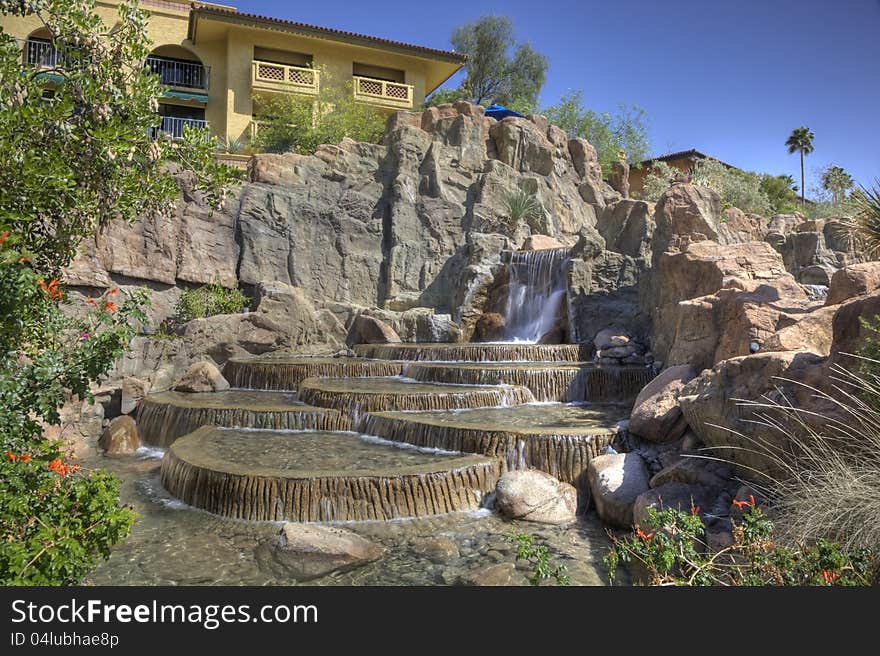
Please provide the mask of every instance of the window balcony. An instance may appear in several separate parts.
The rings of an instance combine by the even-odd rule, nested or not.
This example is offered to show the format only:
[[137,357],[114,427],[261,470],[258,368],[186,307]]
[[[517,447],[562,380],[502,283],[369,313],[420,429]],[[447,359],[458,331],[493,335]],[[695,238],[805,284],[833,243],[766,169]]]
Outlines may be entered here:
[[409,109],[413,107],[413,86],[401,83],[388,81],[365,77],[354,76],[354,95],[357,100],[397,109]]
[[196,129],[204,129],[208,128],[208,124],[207,120],[166,116],[162,118],[161,125],[156,128],[153,128],[151,137],[155,138],[163,134],[169,135],[173,139],[182,139],[185,126]]
[[268,91],[316,95],[319,87],[319,73],[315,69],[254,60],[252,70],[252,88],[256,91]]
[[146,58],[146,66],[155,74],[160,76],[160,83],[173,89],[196,90],[208,91],[209,85],[209,69],[197,61],[192,62],[151,55]]
[[32,66],[38,69],[44,69],[49,70],[57,68],[63,64],[63,56],[55,47],[51,41],[43,39],[31,38],[25,41],[24,58],[27,65]]

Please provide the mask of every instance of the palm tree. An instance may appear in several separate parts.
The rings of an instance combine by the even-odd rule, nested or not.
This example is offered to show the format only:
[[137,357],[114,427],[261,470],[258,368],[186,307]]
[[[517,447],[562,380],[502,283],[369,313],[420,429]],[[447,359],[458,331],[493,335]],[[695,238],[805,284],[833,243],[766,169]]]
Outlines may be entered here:
[[801,178],[801,193],[802,207],[805,207],[805,194],[804,189],[805,185],[804,172],[804,156],[813,152],[814,150],[812,142],[815,136],[813,132],[807,127],[803,126],[793,130],[785,145],[788,147],[789,154],[800,153]]
[[839,203],[846,197],[846,192],[853,188],[854,184],[854,180],[842,167],[833,165],[828,167],[822,172],[821,179],[823,188],[831,193],[835,204]]

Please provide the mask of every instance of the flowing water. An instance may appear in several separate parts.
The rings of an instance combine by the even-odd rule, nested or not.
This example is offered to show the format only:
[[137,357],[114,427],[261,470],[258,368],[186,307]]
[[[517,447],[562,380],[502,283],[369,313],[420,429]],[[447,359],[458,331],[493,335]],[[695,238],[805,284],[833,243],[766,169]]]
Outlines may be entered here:
[[567,271],[571,253],[569,247],[531,251],[516,251],[511,254],[509,265],[509,280],[508,295],[505,312],[505,339],[513,341],[536,342],[556,326],[559,313],[567,290]]

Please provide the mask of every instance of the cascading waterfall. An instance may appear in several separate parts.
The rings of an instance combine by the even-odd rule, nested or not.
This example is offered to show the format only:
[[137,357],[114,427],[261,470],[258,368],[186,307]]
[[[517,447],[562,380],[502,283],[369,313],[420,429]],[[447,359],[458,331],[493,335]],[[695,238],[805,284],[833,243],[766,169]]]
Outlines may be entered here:
[[568,264],[571,256],[571,248],[557,248],[532,251],[516,251],[511,254],[509,265],[510,274],[507,303],[505,310],[505,338],[512,341],[537,342],[556,325],[558,313],[565,296]]

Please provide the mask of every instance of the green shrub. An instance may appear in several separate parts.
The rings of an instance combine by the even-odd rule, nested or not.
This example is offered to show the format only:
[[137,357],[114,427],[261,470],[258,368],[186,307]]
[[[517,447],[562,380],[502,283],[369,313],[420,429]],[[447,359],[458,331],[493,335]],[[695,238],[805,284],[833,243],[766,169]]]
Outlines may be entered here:
[[177,316],[180,321],[185,323],[194,319],[223,314],[234,314],[242,312],[248,305],[248,298],[238,288],[226,288],[218,284],[209,284],[182,292],[177,305]]
[[320,144],[337,144],[347,137],[359,142],[378,143],[384,132],[386,116],[382,111],[370,105],[355,100],[352,80],[339,85],[323,71],[320,75],[320,89],[317,96],[303,96],[295,94],[259,95],[254,100],[260,111],[259,129],[252,145],[253,150],[267,152],[296,152],[302,154],[313,154]]
[[657,161],[650,166],[650,170],[645,178],[640,198],[647,201],[656,202],[669,188],[674,182],[687,177],[687,175],[679,169],[671,166],[665,162]]
[[543,581],[552,579],[559,585],[565,586],[570,584],[570,580],[567,574],[567,568],[563,565],[554,565],[550,550],[546,545],[537,545],[535,536],[522,532],[514,532],[505,539],[516,546],[516,561],[524,560],[532,564],[533,570],[530,580],[531,584],[537,586]]
[[515,229],[517,224],[524,221],[531,226],[543,217],[543,209],[534,192],[527,189],[515,189],[517,190],[506,192],[502,197],[503,209],[508,219],[511,229]]
[[612,581],[620,564],[634,564],[646,575],[646,584],[655,585],[706,586],[710,585],[739,586],[797,586],[814,585],[862,586],[871,584],[876,576],[877,554],[865,548],[846,549],[822,539],[811,543],[788,547],[774,543],[774,525],[752,501],[742,520],[734,526],[732,545],[716,551],[709,549],[705,543],[705,525],[697,512],[686,512],[676,509],[661,510],[649,509],[647,524],[626,537],[612,537],[613,546],[604,559]]
[[735,207],[747,212],[768,216],[771,211],[770,201],[767,195],[761,188],[761,176],[755,173],[728,168],[720,162],[710,158],[696,161],[693,173],[694,184],[712,188],[720,194],[725,207]]

